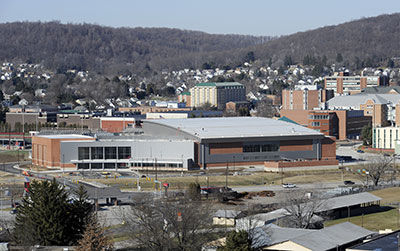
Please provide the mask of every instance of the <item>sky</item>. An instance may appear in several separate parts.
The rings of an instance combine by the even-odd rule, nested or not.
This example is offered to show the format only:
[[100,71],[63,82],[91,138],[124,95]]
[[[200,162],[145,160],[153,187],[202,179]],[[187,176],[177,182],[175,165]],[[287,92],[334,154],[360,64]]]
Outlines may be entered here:
[[400,12],[400,0],[382,0],[378,1],[366,0],[336,0],[332,1],[316,0],[306,0],[300,1],[288,0],[284,1],[270,0],[204,0],[200,1],[188,0],[43,0],[0,0],[0,23],[20,21],[59,21],[63,23],[89,23],[115,27],[163,27],[202,31],[214,34],[235,34],[269,36],[280,36],[313,29],[329,25],[334,25],[365,17],[369,17]]

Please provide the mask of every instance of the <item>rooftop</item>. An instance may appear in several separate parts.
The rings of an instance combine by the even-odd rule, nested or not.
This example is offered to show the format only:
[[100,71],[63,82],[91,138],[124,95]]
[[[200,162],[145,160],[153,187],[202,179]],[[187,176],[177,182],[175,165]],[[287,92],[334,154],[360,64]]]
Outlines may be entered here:
[[342,196],[332,198],[328,199],[318,211],[319,212],[336,209],[346,207],[350,207],[355,205],[373,202],[379,201],[382,199],[381,198],[372,194],[367,192],[362,192],[364,193],[360,193]]
[[210,82],[206,83],[200,83],[195,85],[198,86],[214,86],[218,87],[235,86],[244,86],[240,83],[236,82]]
[[217,210],[219,211],[215,212],[213,216],[215,217],[228,218],[234,218],[234,219],[240,216],[242,213],[241,211],[231,210]]
[[374,232],[353,224],[349,222],[346,222],[329,227],[313,232],[299,236],[290,240],[291,241],[309,249],[317,251],[318,250],[330,250],[335,248],[352,242],[357,240],[362,239],[374,234]]
[[94,139],[93,137],[85,135],[73,134],[57,134],[59,135],[53,134],[55,135],[39,135],[39,137],[51,139]]
[[170,119],[146,121],[143,123],[152,123],[176,129],[192,135],[200,139],[227,138],[264,137],[291,136],[318,136],[322,138],[323,134],[314,130],[298,125],[282,121],[280,121],[268,118],[256,117],[224,117],[220,118],[203,118],[181,119]]
[[361,103],[362,104],[365,104],[367,100],[371,100],[376,104],[386,104],[390,103],[395,104],[399,103],[400,99],[400,95],[394,94],[377,94],[361,93],[359,94],[343,96],[337,96],[327,101],[329,109],[336,107],[359,107]]

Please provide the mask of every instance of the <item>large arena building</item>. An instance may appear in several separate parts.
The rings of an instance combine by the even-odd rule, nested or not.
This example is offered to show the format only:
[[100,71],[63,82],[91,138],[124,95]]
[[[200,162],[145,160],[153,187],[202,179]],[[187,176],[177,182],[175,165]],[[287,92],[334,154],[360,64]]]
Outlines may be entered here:
[[262,165],[268,170],[281,168],[312,167],[324,166],[337,167],[335,138],[328,137],[314,130],[290,123],[266,118],[252,117],[232,117],[228,118],[163,119],[143,121],[142,128],[126,132],[118,136],[109,134],[85,135],[59,135],[55,134],[49,135],[40,134],[32,138],[32,152],[33,164],[50,168],[64,168],[70,170],[88,170],[121,169],[131,168],[136,169],[150,169],[155,168],[169,170],[186,170],[200,168],[211,168],[228,166],[251,166]]

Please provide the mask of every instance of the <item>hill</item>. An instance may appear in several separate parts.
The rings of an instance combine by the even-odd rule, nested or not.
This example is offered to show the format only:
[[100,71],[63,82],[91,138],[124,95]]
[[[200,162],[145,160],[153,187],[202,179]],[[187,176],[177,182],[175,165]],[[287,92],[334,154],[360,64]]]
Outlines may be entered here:
[[87,24],[62,24],[58,22],[43,23],[39,22],[17,22],[0,24],[0,60],[41,62],[47,67],[63,71],[72,68],[88,70],[104,73],[123,73],[127,71],[139,72],[152,69],[157,70],[188,67],[201,65],[204,57],[217,52],[246,47],[262,43],[271,38],[240,35],[213,35],[201,32],[164,28],[113,28]]
[[[241,64],[245,61],[257,59],[263,64],[282,65],[287,57],[291,58],[287,63],[302,63],[307,56],[312,65],[316,62],[335,63],[358,69],[367,66],[378,66],[384,64],[391,57],[399,56],[400,46],[400,14],[393,14],[361,19],[341,24],[298,33],[278,38],[237,35],[213,35],[202,32],[163,28],[113,28],[87,24],[63,24],[56,22],[43,23],[39,22],[20,22],[0,24],[0,61],[13,61],[41,63],[48,68],[62,72],[68,69],[87,70],[104,74],[114,74],[135,73],[140,75],[153,74],[162,70],[171,70],[187,68],[223,67],[225,66],[234,67]],[[344,60],[336,60],[339,52]]]
[[335,62],[338,52],[343,56],[343,64],[357,68],[365,66],[375,66],[391,57],[400,56],[400,28],[400,14],[393,14],[391,15],[383,15],[370,18],[366,18],[337,25],[324,27],[309,31],[296,33],[292,35],[282,37],[262,45],[256,46],[253,49],[257,58],[271,58],[273,62],[282,62],[286,56],[290,56],[294,62],[301,62],[307,56],[311,56],[316,58],[326,56],[329,62]]

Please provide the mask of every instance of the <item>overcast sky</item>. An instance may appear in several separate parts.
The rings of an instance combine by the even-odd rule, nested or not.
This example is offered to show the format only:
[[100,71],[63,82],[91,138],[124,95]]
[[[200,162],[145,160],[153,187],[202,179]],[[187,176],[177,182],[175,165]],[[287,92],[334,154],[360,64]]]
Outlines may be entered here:
[[333,25],[361,18],[400,12],[400,0],[382,0],[378,1],[364,0],[338,0],[330,1],[318,0],[288,1],[266,0],[204,0],[200,1],[186,0],[78,0],[0,0],[0,23],[19,21],[52,21],[57,20],[63,23],[92,23],[115,27],[164,27],[203,31],[209,33],[223,34],[276,35],[285,35],[329,25]]

